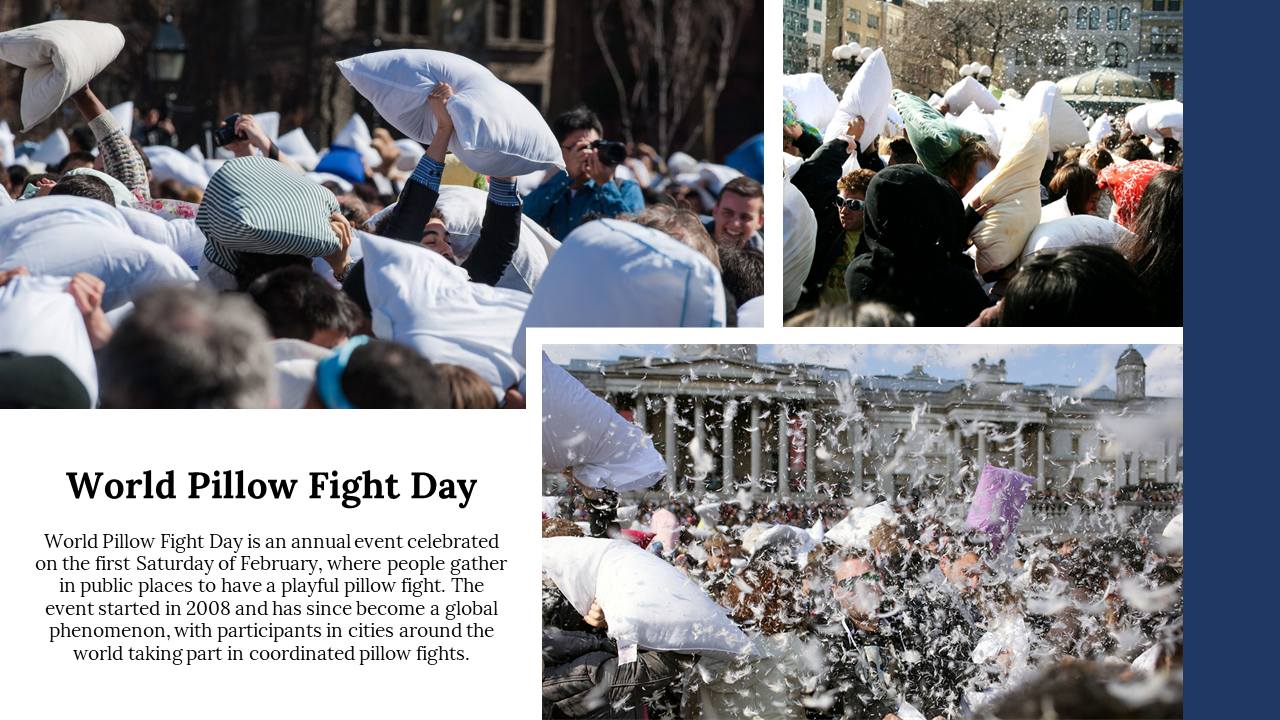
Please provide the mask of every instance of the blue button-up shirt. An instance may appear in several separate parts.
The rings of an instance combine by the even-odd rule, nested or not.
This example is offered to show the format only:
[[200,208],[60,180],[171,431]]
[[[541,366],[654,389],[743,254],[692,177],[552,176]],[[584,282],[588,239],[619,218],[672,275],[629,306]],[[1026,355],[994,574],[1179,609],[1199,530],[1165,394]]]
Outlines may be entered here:
[[615,180],[602,186],[596,184],[594,180],[589,180],[575,193],[569,192],[572,182],[566,172],[562,170],[549,180],[540,185],[524,199],[523,213],[547,229],[557,240],[562,240],[580,224],[582,216],[594,212],[605,218],[613,218],[621,214],[638,214],[645,206],[640,186],[632,180],[623,180],[620,186]]

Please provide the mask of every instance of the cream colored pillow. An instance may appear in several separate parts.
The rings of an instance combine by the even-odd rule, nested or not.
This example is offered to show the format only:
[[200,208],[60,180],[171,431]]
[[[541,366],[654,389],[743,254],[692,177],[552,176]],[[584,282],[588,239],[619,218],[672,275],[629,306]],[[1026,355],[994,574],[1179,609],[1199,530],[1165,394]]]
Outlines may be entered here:
[[75,92],[86,85],[113,61],[123,48],[124,39],[120,30],[112,24],[73,20],[57,20],[38,24],[0,33],[0,59],[25,68],[21,106],[24,133],[50,116]]
[[1018,135],[1008,137],[1004,151],[995,169],[972,188],[963,201],[967,208],[979,196],[986,202],[995,202],[975,228],[970,240],[976,247],[977,270],[982,274],[1006,267],[1021,255],[1029,234],[1040,222],[1041,215],[1039,178],[1049,143],[1048,123],[1042,116]]

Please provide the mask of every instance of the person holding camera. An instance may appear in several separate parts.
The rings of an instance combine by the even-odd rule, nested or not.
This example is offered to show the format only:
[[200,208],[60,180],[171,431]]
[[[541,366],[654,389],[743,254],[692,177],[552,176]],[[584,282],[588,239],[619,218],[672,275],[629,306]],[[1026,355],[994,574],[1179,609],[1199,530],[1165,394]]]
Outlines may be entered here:
[[215,144],[219,147],[224,147],[238,157],[251,156],[255,147],[265,156],[282,163],[300,173],[306,172],[271,140],[255,117],[250,114],[235,114],[222,121],[214,134]]
[[604,128],[595,113],[581,106],[557,117],[551,128],[561,146],[566,169],[553,174],[525,198],[524,213],[561,241],[580,224],[584,215],[591,214],[611,218],[626,214],[637,215],[645,206],[640,186],[633,180],[615,181],[616,167],[626,159],[625,145],[601,140]]

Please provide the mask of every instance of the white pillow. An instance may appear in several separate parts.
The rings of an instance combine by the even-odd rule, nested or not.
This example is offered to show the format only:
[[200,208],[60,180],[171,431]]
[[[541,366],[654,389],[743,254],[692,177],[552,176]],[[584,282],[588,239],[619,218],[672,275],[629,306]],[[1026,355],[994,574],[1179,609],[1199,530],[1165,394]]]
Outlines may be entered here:
[[111,191],[117,207],[134,208],[138,207],[138,199],[124,184],[114,177],[103,172],[85,167],[79,167],[64,173],[63,177],[79,175],[86,175],[97,178],[106,184]]
[[1115,247],[1128,238],[1132,238],[1133,234],[1122,226],[1112,221],[1091,215],[1083,214],[1043,222],[1034,228],[1028,238],[1022,254],[1022,263],[1038,252],[1059,249],[1075,245],[1091,244]]
[[51,115],[74,93],[86,85],[115,59],[124,46],[124,38],[120,30],[112,24],[73,20],[58,20],[28,26],[0,33],[0,59],[24,68],[21,114],[25,132]]
[[0,288],[0,352],[17,352],[25,356],[52,356],[63,362],[85,386],[92,406],[97,403],[98,383],[94,354],[84,321],[73,297],[66,290],[72,278],[66,276],[49,276],[39,277],[17,276]]
[[544,471],[555,473],[571,471],[577,481],[590,488],[608,488],[617,492],[647,489],[663,479],[668,471],[665,462],[650,439],[636,426],[617,413],[608,403],[588,390],[574,377],[550,360],[544,351],[542,355],[542,461]]
[[627,541],[579,537],[556,537],[542,539],[542,568],[578,612],[586,616],[593,602],[598,603],[608,621],[608,636],[615,640],[621,653],[632,647],[662,651],[670,651],[728,660],[759,655],[750,640],[696,584],[668,563]]
[[561,150],[555,137],[537,109],[517,90],[498,79],[485,67],[461,55],[431,50],[396,50],[369,54],[337,62],[339,69],[361,95],[370,100],[381,115],[402,133],[422,143],[430,143],[436,132],[436,123],[426,98],[438,81],[449,82],[454,94],[447,104],[456,129],[448,147],[468,167],[482,174],[504,177],[522,175],[539,169],[564,168]]
[[785,314],[795,308],[802,293],[804,283],[810,271],[816,246],[816,236],[818,225],[815,214],[804,196],[790,181],[783,182],[783,237],[783,267],[784,273],[783,296],[783,310]]
[[425,149],[420,143],[408,138],[403,138],[395,141],[396,146],[401,150],[402,156],[397,160],[396,169],[403,172],[412,173],[425,153]]
[[1109,115],[1105,114],[1094,122],[1089,131],[1090,142],[1096,145],[1100,143],[1104,137],[1111,134],[1112,128]]
[[279,148],[305,170],[313,170],[319,161],[319,157],[302,128],[296,128],[277,139],[276,143]]
[[152,165],[152,176],[155,181],[162,182],[171,179],[183,184],[205,190],[209,184],[210,176],[202,163],[194,160],[175,148],[164,146],[148,146],[143,149]]
[[870,149],[870,143],[883,128],[888,117],[888,109],[892,96],[893,84],[887,61],[883,49],[877,49],[852,78],[846,87],[837,111],[823,133],[826,142],[844,133],[848,122],[855,116],[861,116],[865,121],[864,130],[859,139],[860,149],[865,152]]
[[866,507],[853,509],[846,517],[826,531],[825,538],[842,547],[852,547],[870,550],[870,539],[872,531],[884,520],[896,524],[896,517],[888,501]]
[[132,128],[134,108],[134,102],[129,100],[109,108],[108,112],[112,114],[117,121],[121,126],[126,137],[132,137]]
[[1131,110],[1128,114],[1127,119],[1131,128],[1135,132],[1155,139],[1164,140],[1159,130],[1170,130],[1173,137],[1181,143],[1183,132],[1183,104],[1176,100],[1168,100],[1139,106]]
[[197,278],[185,261],[169,248],[133,235],[119,210],[97,200],[72,196],[38,197],[0,209],[0,270],[25,265],[33,275],[71,276],[78,272],[87,272],[106,282],[102,305],[105,311],[122,305],[153,287],[163,284],[195,282]]
[[365,163],[371,168],[378,167],[381,163],[381,157],[371,144],[372,136],[364,119],[357,113],[353,113],[348,122],[339,132],[333,141],[333,145],[340,145],[356,149],[361,155]]
[[471,282],[465,270],[448,262],[440,255],[422,246],[360,233],[364,257],[364,273],[367,296],[372,309],[375,336],[408,344],[434,363],[463,365],[479,373],[491,386],[498,401],[524,375],[522,364],[511,355],[511,348],[531,297],[526,294]]
[[739,306],[737,310],[737,327],[764,327],[765,296],[761,295],[751,299]]
[[513,350],[516,358],[524,360],[526,327],[724,327],[726,314],[725,295],[720,274],[704,255],[663,233],[631,222],[606,219],[583,224],[569,234],[546,268],[531,300]]
[[[468,258],[478,241],[487,204],[487,192],[471,187],[454,185],[441,185],[437,206],[444,215],[455,258],[460,263]],[[519,244],[511,262],[495,286],[532,294],[550,259],[561,243],[530,218],[522,214]],[[367,220],[365,227],[371,229],[397,205],[393,203]]]
[[977,271],[981,274],[1006,267],[1021,255],[1029,233],[1039,223],[1041,210],[1039,179],[1049,141],[1047,121],[1041,117],[1019,135],[1011,135],[1006,144],[1006,149],[995,169],[973,187],[963,200],[966,208],[979,196],[986,202],[995,202],[974,229],[970,239],[976,248]]
[[953,120],[957,125],[983,137],[998,158],[1000,153],[1000,136],[992,122],[993,115],[984,114],[976,105],[971,105]]
[[279,138],[280,113],[275,111],[256,113],[253,114],[254,119],[257,120],[264,133],[272,142],[276,142]]
[[1041,207],[1040,220],[1041,226],[1045,223],[1060,219],[1068,218],[1072,216],[1066,195],[1053,202]]
[[331,355],[332,351],[305,341],[291,338],[272,339],[269,344],[274,354],[280,409],[303,409],[315,384],[316,369],[319,361]]
[[16,160],[14,143],[15,137],[6,121],[0,119],[0,162],[7,167],[14,165]]
[[815,128],[825,128],[834,117],[840,103],[839,99],[819,73],[803,73],[792,75],[783,75],[782,90],[784,96],[795,104],[797,117]]
[[895,106],[891,105],[887,109],[887,113],[885,126],[883,130],[882,137],[891,138],[904,134],[905,130],[905,126],[901,115]]
[[70,152],[69,140],[62,128],[57,128],[40,143],[30,159],[40,162],[51,168],[55,166]]
[[1024,122],[1030,124],[1037,117],[1047,117],[1049,124],[1049,145],[1045,152],[1045,157],[1051,157],[1052,153],[1066,150],[1072,147],[1082,147],[1089,143],[1089,134],[1080,115],[1058,94],[1056,84],[1051,81],[1043,81],[1036,83],[1028,92],[1022,105]]
[[130,231],[141,238],[167,246],[177,254],[190,267],[198,267],[207,240],[193,219],[184,219],[166,220],[156,215],[143,211],[130,208],[118,208],[129,227]]
[[993,113],[1001,107],[999,100],[985,87],[973,77],[967,75],[945,92],[944,101],[948,106],[950,113],[960,115],[971,106],[976,106],[982,113]]

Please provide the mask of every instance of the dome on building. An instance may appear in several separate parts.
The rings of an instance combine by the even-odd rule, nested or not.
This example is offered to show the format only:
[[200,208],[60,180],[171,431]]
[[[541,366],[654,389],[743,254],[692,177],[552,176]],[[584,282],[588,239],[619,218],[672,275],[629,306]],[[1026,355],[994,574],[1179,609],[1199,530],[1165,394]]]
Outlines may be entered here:
[[1112,68],[1102,67],[1085,73],[1060,79],[1056,83],[1059,92],[1069,101],[1078,95],[1080,100],[1099,101],[1104,102],[1118,100],[1134,102],[1156,101],[1162,98],[1157,84]]
[[1131,345],[1127,350],[1122,353],[1118,360],[1116,367],[1118,369],[1123,367],[1134,366],[1145,367],[1145,363],[1141,354]]

